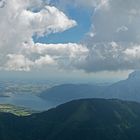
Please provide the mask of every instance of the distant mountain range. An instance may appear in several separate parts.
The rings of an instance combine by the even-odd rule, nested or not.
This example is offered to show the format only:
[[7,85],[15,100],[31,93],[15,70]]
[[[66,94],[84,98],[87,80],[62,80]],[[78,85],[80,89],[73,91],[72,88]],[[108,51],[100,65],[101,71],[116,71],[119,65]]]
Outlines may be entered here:
[[65,84],[61,85],[55,86],[41,93],[43,94],[39,95],[44,99],[46,99],[54,103],[59,104],[67,102],[75,99],[88,98],[96,98],[101,97],[103,92],[106,88],[106,86],[89,85],[87,84]]
[[52,88],[47,89],[47,90],[42,92],[40,96],[41,97],[44,99],[46,99],[58,105],[59,104],[64,103],[68,101],[70,101],[74,99],[89,98],[103,98],[110,99],[114,98],[121,99],[125,100],[136,101],[140,102],[140,71],[136,71],[132,73],[131,73],[127,79],[108,86],[107,85],[105,86],[82,84],[77,85],[75,84],[66,84],[52,87]]
[[0,113],[0,140],[139,140],[140,138],[140,103],[122,101],[118,100],[94,99],[81,99],[83,100],[78,100],[67,103],[59,106],[46,112],[45,112],[24,117],[20,117],[10,114],[4,113]]

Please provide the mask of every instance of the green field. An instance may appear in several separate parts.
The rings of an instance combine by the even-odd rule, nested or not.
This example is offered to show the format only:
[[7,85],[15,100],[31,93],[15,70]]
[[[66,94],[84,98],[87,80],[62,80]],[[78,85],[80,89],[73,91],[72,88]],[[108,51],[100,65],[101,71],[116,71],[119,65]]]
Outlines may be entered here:
[[27,108],[21,107],[20,107],[8,104],[0,104],[0,112],[3,112],[10,113],[14,114],[18,116],[27,116],[33,114],[31,113],[35,113],[36,112]]

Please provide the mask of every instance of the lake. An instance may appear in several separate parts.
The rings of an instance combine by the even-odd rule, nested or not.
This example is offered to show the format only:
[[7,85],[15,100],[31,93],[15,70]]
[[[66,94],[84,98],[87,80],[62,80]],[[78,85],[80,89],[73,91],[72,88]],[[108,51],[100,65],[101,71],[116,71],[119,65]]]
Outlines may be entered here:
[[8,97],[0,97],[0,104],[10,104],[18,106],[20,106],[28,108],[39,111],[44,111],[49,109],[55,106],[54,104],[48,101],[44,100],[41,98],[37,96],[32,94],[24,93],[25,94],[19,93],[21,94],[12,94]]

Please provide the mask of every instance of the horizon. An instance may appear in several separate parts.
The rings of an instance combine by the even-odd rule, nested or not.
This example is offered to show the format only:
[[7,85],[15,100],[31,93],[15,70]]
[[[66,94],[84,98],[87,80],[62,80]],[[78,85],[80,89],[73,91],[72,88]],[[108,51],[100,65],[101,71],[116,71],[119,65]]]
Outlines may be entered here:
[[[39,82],[43,81],[45,82],[49,81],[50,82],[59,84],[70,83],[76,84],[81,83],[90,84],[107,83],[114,83],[123,80],[127,79],[130,73],[131,75],[132,71],[127,71],[129,72],[108,72],[103,72],[92,74],[83,74],[80,78],[79,74],[77,77],[77,72],[75,72],[71,77],[71,74],[67,73],[68,72],[63,73],[63,77],[62,75],[55,76],[46,74],[46,75],[41,76],[39,72],[31,73],[33,72],[24,72],[26,73],[20,72],[3,72],[0,77],[1,77],[0,81],[32,81],[36,82],[35,81]],[[74,74],[74,78],[73,76]]]

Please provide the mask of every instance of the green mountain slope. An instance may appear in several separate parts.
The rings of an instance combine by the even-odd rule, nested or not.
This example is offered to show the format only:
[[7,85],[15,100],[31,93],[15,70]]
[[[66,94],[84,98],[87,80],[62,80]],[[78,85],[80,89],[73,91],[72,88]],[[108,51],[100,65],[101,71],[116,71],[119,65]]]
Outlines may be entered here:
[[0,139],[3,140],[61,140],[136,140],[140,139],[140,104],[133,102],[127,102],[116,100],[94,99],[80,100],[74,101],[61,105],[54,109],[52,109],[46,112],[35,114],[29,116],[23,117],[18,117],[10,114],[0,113]]

